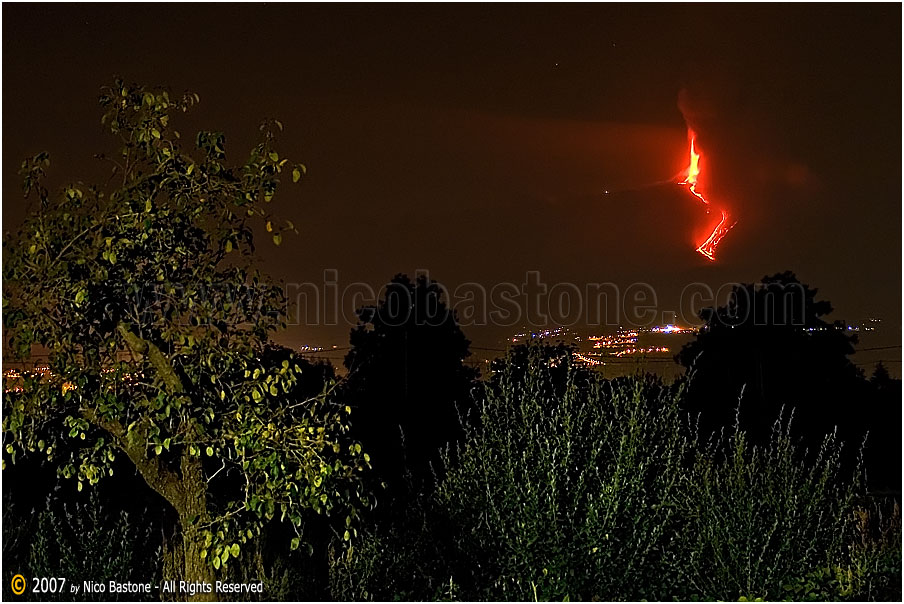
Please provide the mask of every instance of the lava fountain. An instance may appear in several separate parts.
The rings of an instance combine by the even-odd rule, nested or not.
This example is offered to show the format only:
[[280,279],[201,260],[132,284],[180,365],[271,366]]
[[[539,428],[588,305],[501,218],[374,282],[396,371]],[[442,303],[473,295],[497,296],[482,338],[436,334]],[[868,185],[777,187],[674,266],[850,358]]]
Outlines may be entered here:
[[[705,205],[707,214],[711,212],[712,208],[710,202],[697,190],[698,178],[700,171],[700,164],[701,156],[695,146],[696,134],[690,129],[688,133],[690,141],[690,161],[685,178],[677,184],[681,186],[687,186],[688,190]],[[720,242],[737,222],[729,222],[730,218],[728,213],[724,210],[720,210],[721,214],[721,219],[707,238],[699,244],[695,250],[711,261],[715,261],[715,252]]]

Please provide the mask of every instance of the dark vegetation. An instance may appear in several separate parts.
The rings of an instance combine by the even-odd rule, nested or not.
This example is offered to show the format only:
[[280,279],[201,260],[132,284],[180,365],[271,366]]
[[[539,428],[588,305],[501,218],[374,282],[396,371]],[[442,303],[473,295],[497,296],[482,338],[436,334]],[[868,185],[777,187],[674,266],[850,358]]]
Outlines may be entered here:
[[[4,337],[26,357],[35,343],[49,350],[54,377],[17,382],[24,390],[4,395],[3,564],[28,576],[66,576],[69,581],[263,580],[266,600],[575,600],[901,600],[900,438],[901,384],[879,366],[868,380],[851,362],[852,340],[823,319],[832,308],[789,272],[738,288],[727,307],[704,310],[701,334],[678,355],[688,374],[673,384],[645,374],[613,380],[576,364],[568,344],[541,342],[512,347],[483,377],[465,365],[470,346],[435,282],[396,275],[377,306],[361,308],[345,362],[347,378],[269,341],[285,315],[277,287],[251,265],[254,221],[278,244],[282,237],[268,208],[281,177],[299,180],[304,169],[279,158],[271,122],[245,165],[227,165],[222,134],[199,133],[194,151],[184,149],[168,118],[194,102],[117,81],[102,97],[108,124],[122,145],[111,192],[75,183],[54,196],[41,185],[49,160],[42,154],[23,163],[26,185],[40,206],[16,237],[4,237]],[[15,599],[4,576],[3,599]]]
[[827,322],[824,317],[833,311],[830,302],[817,299],[817,290],[799,281],[791,272],[766,277],[758,284],[736,285],[726,306],[702,311],[703,326],[698,338],[683,349],[677,357],[692,377],[688,383],[687,408],[694,413],[702,413],[703,425],[708,432],[733,423],[736,409],[723,401],[741,399],[739,412],[742,424],[756,442],[763,442],[769,435],[772,420],[781,412],[794,413],[796,432],[804,445],[814,450],[825,434],[837,429],[839,438],[856,448],[866,437],[865,460],[870,486],[873,490],[901,491],[900,441],[901,407],[901,380],[891,380],[883,367],[878,367],[869,381],[850,359],[858,336],[847,333],[842,325]]
[[373,457],[372,485],[379,490],[385,488],[393,495],[412,490],[421,491],[432,481],[440,459],[440,450],[461,438],[463,421],[471,411],[471,391],[478,373],[461,363],[469,354],[469,344],[442,296],[439,285],[421,276],[413,282],[405,275],[398,275],[387,284],[385,296],[379,305],[364,307],[358,310],[359,322],[350,335],[351,348],[345,359],[348,376],[341,386],[340,397],[354,409],[353,434]]

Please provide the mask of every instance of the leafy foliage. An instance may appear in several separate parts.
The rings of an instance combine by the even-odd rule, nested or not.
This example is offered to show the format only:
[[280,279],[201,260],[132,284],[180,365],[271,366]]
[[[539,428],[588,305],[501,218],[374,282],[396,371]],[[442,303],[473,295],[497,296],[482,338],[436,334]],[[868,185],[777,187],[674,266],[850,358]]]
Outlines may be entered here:
[[357,410],[356,433],[373,456],[375,473],[395,487],[401,487],[407,474],[415,483],[423,483],[432,477],[431,469],[439,460],[439,450],[461,436],[459,417],[468,413],[471,388],[478,372],[464,365],[464,361],[470,354],[468,341],[458,325],[454,311],[447,306],[440,286],[422,275],[413,281],[404,275],[396,275],[386,287],[384,296],[377,305],[358,309],[359,322],[350,335],[351,348],[345,360],[349,375],[343,386],[342,397]]
[[701,441],[681,410],[682,387],[668,387],[652,377],[637,376],[608,382],[566,363],[564,388],[551,388],[558,365],[554,347],[534,345],[509,355],[482,395],[479,422],[468,428],[466,439],[434,495],[412,506],[406,520],[369,531],[349,556],[333,565],[334,596],[346,599],[437,599],[449,594],[465,600],[523,600],[584,599],[615,600],[727,600],[787,597],[783,586],[806,573],[832,565],[847,564],[857,480],[844,476],[838,444],[830,437],[815,460],[793,444],[787,422],[777,421],[768,447],[754,446],[737,426],[725,437]]
[[288,357],[272,364],[264,357],[269,334],[285,326],[284,290],[253,267],[253,220],[262,221],[278,246],[282,231],[267,207],[288,170],[296,182],[305,168],[279,156],[275,144],[280,122],[268,121],[260,127],[260,140],[242,165],[227,164],[223,133],[198,132],[194,149],[187,148],[170,120],[199,101],[191,93],[174,100],[166,90],[131,85],[117,79],[100,97],[104,123],[120,144],[108,187],[72,184],[53,197],[43,183],[49,157],[40,153],[22,164],[26,194],[38,197],[39,208],[29,216],[16,237],[4,239],[3,314],[11,347],[26,358],[36,345],[49,352],[50,374],[23,378],[20,393],[6,398],[3,425],[5,449],[11,462],[23,453],[43,456],[81,487],[112,473],[114,458],[126,455],[150,487],[162,495],[178,513],[185,544],[186,573],[206,572],[195,565],[204,558],[216,569],[238,555],[266,521],[275,517],[291,522],[299,532],[292,545],[299,545],[302,509],[325,513],[342,506],[352,519],[363,494],[358,476],[368,464],[360,445],[347,439],[349,409],[321,397],[293,398],[302,375],[298,358]]

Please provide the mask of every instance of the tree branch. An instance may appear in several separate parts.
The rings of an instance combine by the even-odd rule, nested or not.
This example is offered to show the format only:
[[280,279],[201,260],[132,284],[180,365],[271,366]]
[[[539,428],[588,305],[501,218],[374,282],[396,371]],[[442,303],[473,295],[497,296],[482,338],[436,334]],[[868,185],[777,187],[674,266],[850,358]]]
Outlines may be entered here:
[[105,420],[98,416],[94,409],[84,407],[81,411],[82,416],[93,424],[109,433],[114,439],[118,447],[127,455],[146,482],[150,486],[174,506],[178,510],[182,500],[182,494],[180,488],[180,478],[173,472],[164,467],[158,458],[149,458],[145,439],[140,438],[129,438],[129,434],[118,420]]
[[141,338],[133,333],[127,324],[119,323],[116,328],[138,360],[146,356],[148,360],[164,383],[171,395],[183,394],[185,390],[181,380],[166,355],[153,343]]

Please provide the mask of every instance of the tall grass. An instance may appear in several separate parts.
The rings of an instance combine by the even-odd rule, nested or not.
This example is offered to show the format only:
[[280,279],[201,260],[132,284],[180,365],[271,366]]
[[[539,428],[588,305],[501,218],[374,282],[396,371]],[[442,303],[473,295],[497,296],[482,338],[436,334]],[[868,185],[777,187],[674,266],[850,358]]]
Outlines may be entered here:
[[467,442],[436,493],[435,504],[461,532],[452,546],[463,563],[472,560],[456,578],[474,597],[524,600],[609,598],[609,594],[625,594],[632,597],[655,597],[659,592],[657,571],[677,526],[676,509],[680,498],[682,457],[688,445],[681,433],[677,408],[658,405],[671,397],[669,390],[651,378],[605,383],[571,370],[561,395],[548,388],[550,373],[542,348],[534,348],[527,373],[509,365],[496,386],[487,388],[479,424],[468,431]]
[[841,558],[850,539],[855,498],[859,488],[858,476],[841,477],[842,447],[833,434],[827,436],[819,450],[811,455],[795,446],[792,431],[793,422],[779,419],[775,423],[770,441],[761,447],[748,444],[745,433],[735,426],[729,437],[707,447],[698,447],[693,464],[687,471],[681,506],[683,519],[682,531],[673,562],[678,582],[685,594],[720,600],[761,597],[772,600],[788,597],[783,585],[815,569],[830,565]]
[[[467,429],[464,443],[446,456],[447,467],[433,494],[410,506],[405,517],[391,525],[376,528],[357,545],[357,552],[333,566],[334,597],[342,599],[601,600],[736,600],[740,598],[800,599],[793,590],[819,569],[850,568],[855,499],[860,487],[857,471],[844,475],[841,445],[829,434],[819,451],[808,453],[795,446],[792,422],[778,418],[769,443],[753,447],[738,426],[712,438],[700,438],[680,408],[682,390],[645,375],[608,381],[569,365],[564,372],[549,348],[541,345],[506,363],[486,386],[479,402],[480,415]],[[837,590],[832,599],[849,596]]]
[[[71,601],[124,600],[131,601],[152,599],[152,594],[125,594],[108,592],[89,594],[82,589],[77,593],[70,593],[70,585],[82,586],[86,580],[106,584],[109,580],[156,584],[160,579],[159,552],[152,534],[152,526],[140,516],[107,505],[95,489],[86,500],[72,504],[48,499],[45,509],[37,519],[36,530],[30,543],[26,577],[65,577],[68,584],[63,592],[37,595],[37,599]],[[35,597],[29,590],[24,597]]]

